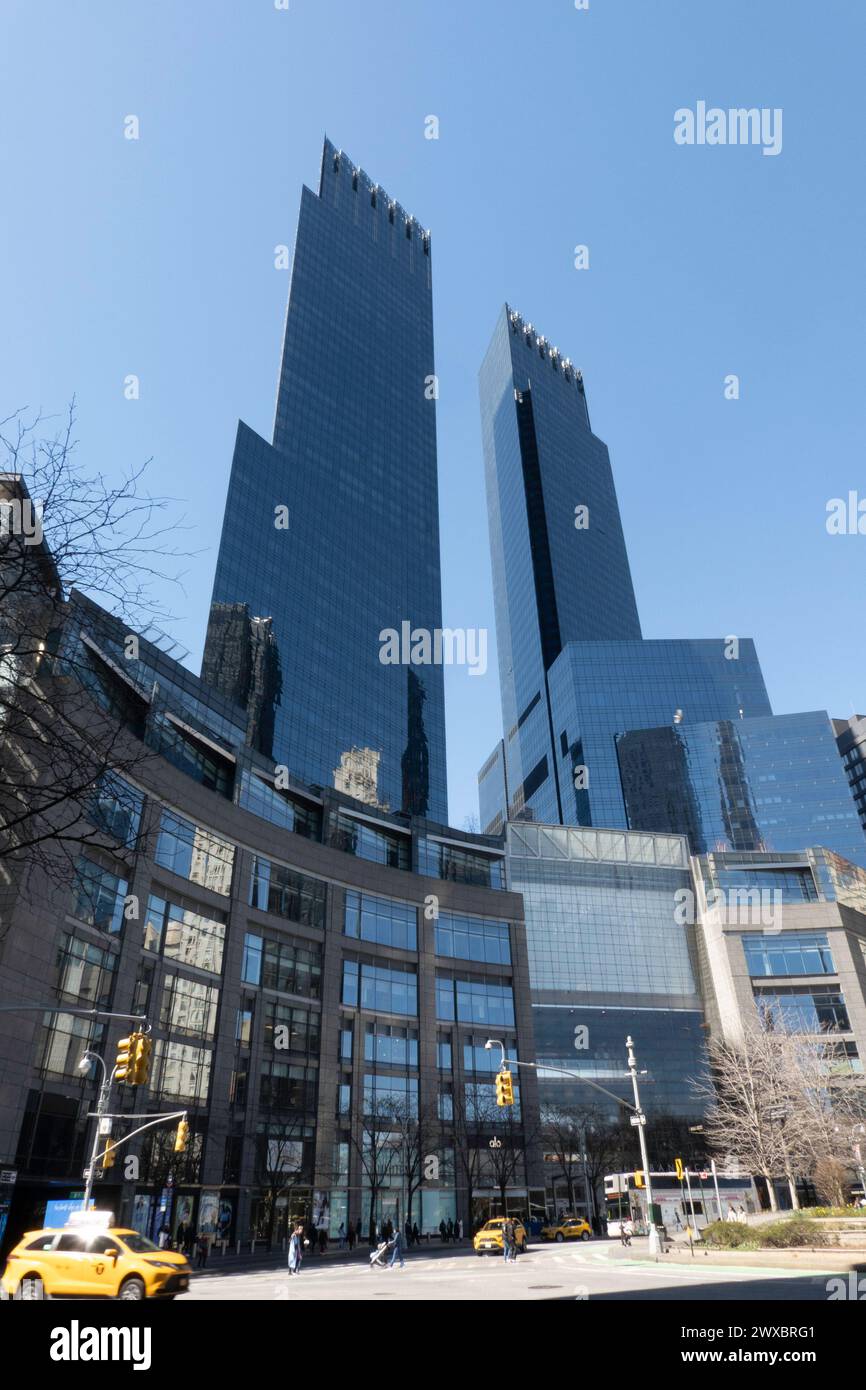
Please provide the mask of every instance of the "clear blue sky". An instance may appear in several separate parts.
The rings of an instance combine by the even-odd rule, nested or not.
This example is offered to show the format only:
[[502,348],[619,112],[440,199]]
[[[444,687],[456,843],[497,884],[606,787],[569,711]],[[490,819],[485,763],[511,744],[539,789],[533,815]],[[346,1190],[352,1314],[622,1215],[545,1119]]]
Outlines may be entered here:
[[[0,22],[0,176],[6,213],[0,233],[0,413],[24,404],[58,412],[77,393],[82,456],[108,473],[153,455],[151,489],[184,499],[191,548],[203,548],[172,607],[197,670],[237,417],[269,437],[289,276],[273,267],[273,246],[293,241],[301,184],[316,185],[323,131],[433,231],[445,623],[494,628],[477,404],[476,374],[499,306],[506,298],[584,369],[593,428],[610,446],[645,636],[753,635],[776,712],[823,707],[840,716],[866,706],[863,620],[866,537],[827,535],[826,500],[866,486],[864,462],[864,212],[862,74],[866,9],[858,0],[595,0],[581,13],[570,0],[292,0],[287,14],[267,0],[4,0]],[[446,672],[451,823],[476,811],[475,772],[501,730],[494,652],[486,678]],[[705,99],[709,105],[783,107],[783,153],[771,159],[752,147],[679,147],[673,141],[674,111]],[[576,243],[590,246],[590,271],[572,268]],[[741,376],[741,399],[724,400],[725,374]],[[126,374],[141,377],[140,401],[123,399]],[[122,138],[127,114],[140,117],[140,141]],[[424,116],[439,116],[440,140],[424,139]]]

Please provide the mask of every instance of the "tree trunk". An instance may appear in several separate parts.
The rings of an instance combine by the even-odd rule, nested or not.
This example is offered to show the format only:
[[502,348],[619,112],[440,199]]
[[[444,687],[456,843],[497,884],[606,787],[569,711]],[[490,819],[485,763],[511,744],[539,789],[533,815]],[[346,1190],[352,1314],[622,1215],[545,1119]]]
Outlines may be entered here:
[[774,1213],[778,1211],[778,1205],[772,1178],[768,1174],[764,1174],[765,1180],[767,1184],[768,1199],[770,1204],[770,1210]]

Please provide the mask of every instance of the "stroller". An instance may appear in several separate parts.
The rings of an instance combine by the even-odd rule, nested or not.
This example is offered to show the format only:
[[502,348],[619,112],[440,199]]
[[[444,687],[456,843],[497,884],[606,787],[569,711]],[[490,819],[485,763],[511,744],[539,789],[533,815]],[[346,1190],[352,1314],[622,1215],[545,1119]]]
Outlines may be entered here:
[[378,1267],[382,1268],[386,1267],[386,1257],[394,1244],[394,1240],[382,1240],[370,1256],[370,1268]]

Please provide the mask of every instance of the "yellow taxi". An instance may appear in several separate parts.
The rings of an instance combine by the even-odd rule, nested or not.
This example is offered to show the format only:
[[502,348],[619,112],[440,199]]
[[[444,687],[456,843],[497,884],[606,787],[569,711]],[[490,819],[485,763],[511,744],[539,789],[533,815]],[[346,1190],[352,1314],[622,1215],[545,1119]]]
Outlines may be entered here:
[[[474,1236],[473,1245],[476,1254],[480,1256],[486,1253],[503,1253],[503,1229],[506,1217],[491,1218],[478,1231]],[[521,1221],[516,1218],[511,1218],[514,1226],[515,1236],[518,1252],[522,1253],[526,1251],[528,1238],[526,1229]]]
[[591,1227],[585,1219],[570,1217],[565,1217],[546,1223],[541,1230],[541,1239],[560,1242],[573,1239],[589,1240],[592,1235]]
[[84,1225],[26,1232],[8,1257],[0,1285],[0,1300],[33,1300],[62,1297],[115,1298],[126,1300],[161,1299],[168,1301],[189,1287],[190,1265],[182,1254],[162,1249],[133,1229]]

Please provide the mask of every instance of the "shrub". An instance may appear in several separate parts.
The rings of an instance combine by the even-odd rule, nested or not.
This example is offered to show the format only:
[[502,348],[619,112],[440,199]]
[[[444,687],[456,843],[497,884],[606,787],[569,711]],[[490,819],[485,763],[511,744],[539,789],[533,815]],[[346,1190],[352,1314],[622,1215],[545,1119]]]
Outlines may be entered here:
[[705,1245],[715,1248],[724,1249],[741,1248],[754,1243],[754,1231],[744,1222],[731,1222],[722,1220],[711,1223],[702,1231],[702,1238]]
[[826,1246],[836,1243],[835,1237],[816,1223],[798,1214],[794,1216],[770,1223],[757,1229],[756,1234],[763,1248],[790,1248],[814,1246]]

